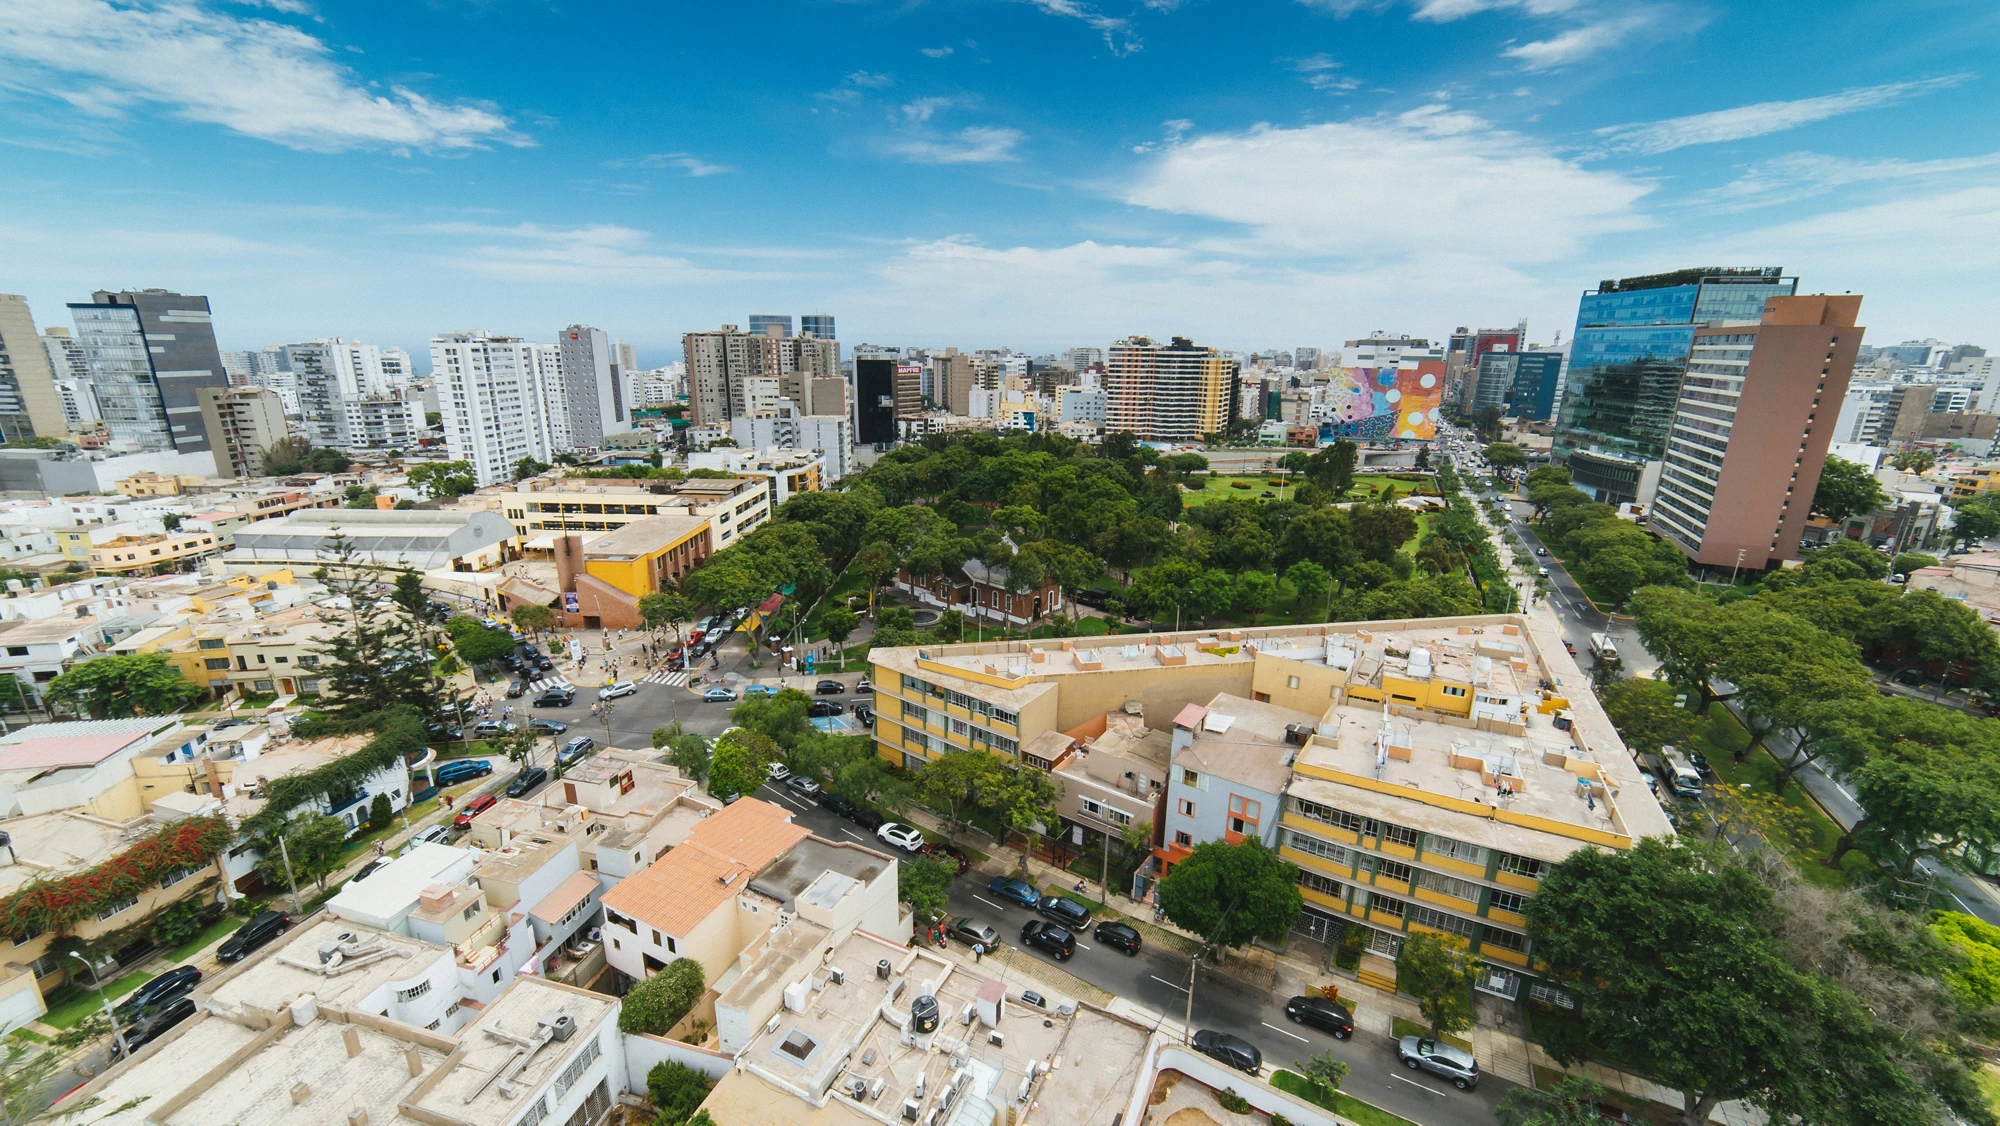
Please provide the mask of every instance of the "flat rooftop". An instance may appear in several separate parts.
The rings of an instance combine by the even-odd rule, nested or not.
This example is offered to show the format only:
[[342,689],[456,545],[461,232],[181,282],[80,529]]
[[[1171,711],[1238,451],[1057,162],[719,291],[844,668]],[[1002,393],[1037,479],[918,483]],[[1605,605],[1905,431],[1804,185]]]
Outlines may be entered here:
[[78,810],[63,810],[14,818],[1,823],[11,836],[12,858],[0,864],[0,894],[9,894],[37,879],[75,873],[99,864],[165,826],[148,815],[123,824],[86,814]]
[[1174,755],[1175,765],[1230,779],[1274,795],[1281,792],[1291,775],[1291,761],[1300,748],[1287,740],[1288,729],[1295,725],[1313,726],[1319,721],[1317,716],[1224,693],[1213,696],[1206,705],[1189,705],[1175,719],[1177,727],[1184,723],[1192,729],[1192,742]]
[[[883,873],[893,861],[887,855],[862,846],[833,842],[809,835],[752,878],[750,887],[782,902],[796,900],[829,872],[839,879],[842,889],[850,885],[847,881],[866,885]],[[832,889],[823,885],[814,894],[828,894]],[[831,902],[822,905],[831,909]]]
[[[320,1002],[346,1008],[361,1008],[368,997],[389,983],[414,980],[439,961],[452,958],[451,948],[363,926],[321,912],[310,925],[293,929],[280,942],[254,954],[237,972],[227,974],[200,998],[217,1011],[240,1012],[275,1012],[303,994],[313,994]],[[337,974],[322,973],[318,950],[346,934],[357,935],[372,960]]]
[[661,550],[707,527],[709,523],[709,517],[663,515],[640,518],[589,542],[584,549],[585,559],[627,559],[638,558]]
[[[531,977],[520,977],[456,1037],[460,1046],[441,1073],[425,1081],[409,1101],[417,1108],[450,1120],[475,1123],[502,1123],[514,1120],[526,1106],[525,1095],[538,1091],[588,1049],[595,1050],[599,1025],[616,1010],[618,999]],[[550,1041],[515,1068],[517,1047],[535,1037],[540,1019],[551,1014],[567,1015],[574,1019],[576,1031],[567,1041]],[[513,1086],[492,1081],[495,1074],[513,1068]]]

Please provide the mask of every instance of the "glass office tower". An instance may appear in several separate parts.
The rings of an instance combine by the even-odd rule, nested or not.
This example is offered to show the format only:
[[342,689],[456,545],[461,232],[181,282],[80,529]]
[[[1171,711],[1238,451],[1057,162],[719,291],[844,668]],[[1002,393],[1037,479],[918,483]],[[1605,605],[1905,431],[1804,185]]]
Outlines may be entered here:
[[1570,467],[1574,484],[1605,503],[1651,503],[1696,328],[1715,323],[1757,323],[1767,297],[1795,295],[1798,282],[1776,267],[1737,268],[1703,267],[1660,274],[1605,281],[1581,298],[1553,452],[1553,459]]

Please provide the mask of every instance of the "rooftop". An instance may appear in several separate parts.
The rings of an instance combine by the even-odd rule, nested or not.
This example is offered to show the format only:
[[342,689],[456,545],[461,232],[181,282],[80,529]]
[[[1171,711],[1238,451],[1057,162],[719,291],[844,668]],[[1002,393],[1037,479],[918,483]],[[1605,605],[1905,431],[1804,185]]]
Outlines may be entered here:
[[[450,948],[387,932],[361,927],[347,920],[321,912],[310,925],[293,928],[282,940],[251,956],[236,973],[224,973],[204,998],[217,1013],[277,1013],[299,996],[311,994],[321,1003],[347,1008],[362,1006],[376,991],[391,983],[405,983],[424,974],[428,968],[453,955]],[[318,952],[344,934],[355,934],[362,942],[365,955],[345,958],[343,972],[329,973]]]
[[1191,705],[1176,717],[1176,726],[1183,726],[1182,718],[1191,719],[1192,742],[1173,756],[1175,765],[1230,779],[1270,794],[1281,793],[1291,775],[1291,761],[1300,748],[1287,740],[1288,727],[1317,724],[1316,716],[1224,693],[1214,696],[1206,706]]
[[684,935],[739,890],[754,876],[811,834],[805,827],[792,824],[789,811],[753,798],[745,798],[698,822],[686,841],[646,868],[620,881],[602,899],[607,907],[672,934]]
[[[827,897],[816,905],[831,909],[845,891],[856,883],[867,884],[883,873],[892,861],[887,855],[865,847],[808,836],[756,875],[749,886],[781,902],[797,900],[811,889],[810,898]],[[823,880],[830,872],[835,879]]]
[[642,557],[661,550],[708,527],[709,517],[669,515],[646,517],[629,523],[586,544],[584,554],[587,559],[625,559]]
[[3,824],[10,837],[12,859],[0,864],[0,895],[9,894],[37,878],[76,873],[107,860],[139,840],[159,830],[163,825],[149,816],[121,823],[70,810],[7,819]]
[[425,888],[440,881],[446,872],[465,863],[471,850],[427,841],[378,869],[364,880],[351,880],[327,902],[327,909],[335,914],[360,919],[384,919],[392,917],[414,905]]
[[[588,1050],[595,1054],[599,1025],[617,1009],[618,999],[533,977],[517,977],[512,985],[456,1036],[460,1046],[439,1071],[422,1082],[407,1101],[415,1108],[449,1121],[486,1124],[515,1120],[526,1107],[525,1096],[540,1090]],[[541,1020],[557,1014],[573,1018],[576,1031],[567,1041],[551,1041],[535,1050],[524,1047],[534,1043]],[[511,1074],[510,1082],[493,1082],[504,1069]]]

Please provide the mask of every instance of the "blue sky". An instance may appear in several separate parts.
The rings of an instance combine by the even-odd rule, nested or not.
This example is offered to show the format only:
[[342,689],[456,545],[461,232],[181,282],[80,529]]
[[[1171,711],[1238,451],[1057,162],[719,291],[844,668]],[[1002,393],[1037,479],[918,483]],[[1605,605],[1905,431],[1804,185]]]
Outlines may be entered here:
[[67,324],[62,304],[97,288],[153,285],[210,294],[228,348],[336,334],[411,347],[446,329],[480,327],[548,340],[562,324],[585,320],[638,345],[648,366],[678,357],[679,334],[764,312],[834,312],[844,342],[1051,349],[1146,332],[1241,348],[1330,345],[1377,328],[1430,334],[1527,317],[1535,340],[1572,325],[1577,295],[1600,278],[1698,264],[1782,264],[1810,291],[1861,291],[1871,342],[1930,335],[2000,347],[2000,6],[1985,0],[804,0],[768,3],[259,0],[0,0],[0,290],[28,293],[41,324]]

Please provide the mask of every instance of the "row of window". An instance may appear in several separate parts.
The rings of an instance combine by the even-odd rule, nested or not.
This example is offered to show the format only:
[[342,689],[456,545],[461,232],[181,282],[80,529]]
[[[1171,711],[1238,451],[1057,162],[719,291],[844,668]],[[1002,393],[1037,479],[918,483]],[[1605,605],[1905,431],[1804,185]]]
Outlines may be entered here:
[[[1300,816],[1401,846],[1422,849],[1422,855],[1444,857],[1483,868],[1488,862],[1489,850],[1484,847],[1435,834],[1421,834],[1415,830],[1293,796],[1292,811]],[[1501,872],[1539,880],[1547,867],[1543,861],[1492,850]],[[1311,849],[1299,842],[1313,840],[1309,836],[1293,833],[1294,847],[1333,859],[1321,849],[1332,848],[1343,856],[1346,851],[1319,841]]]

